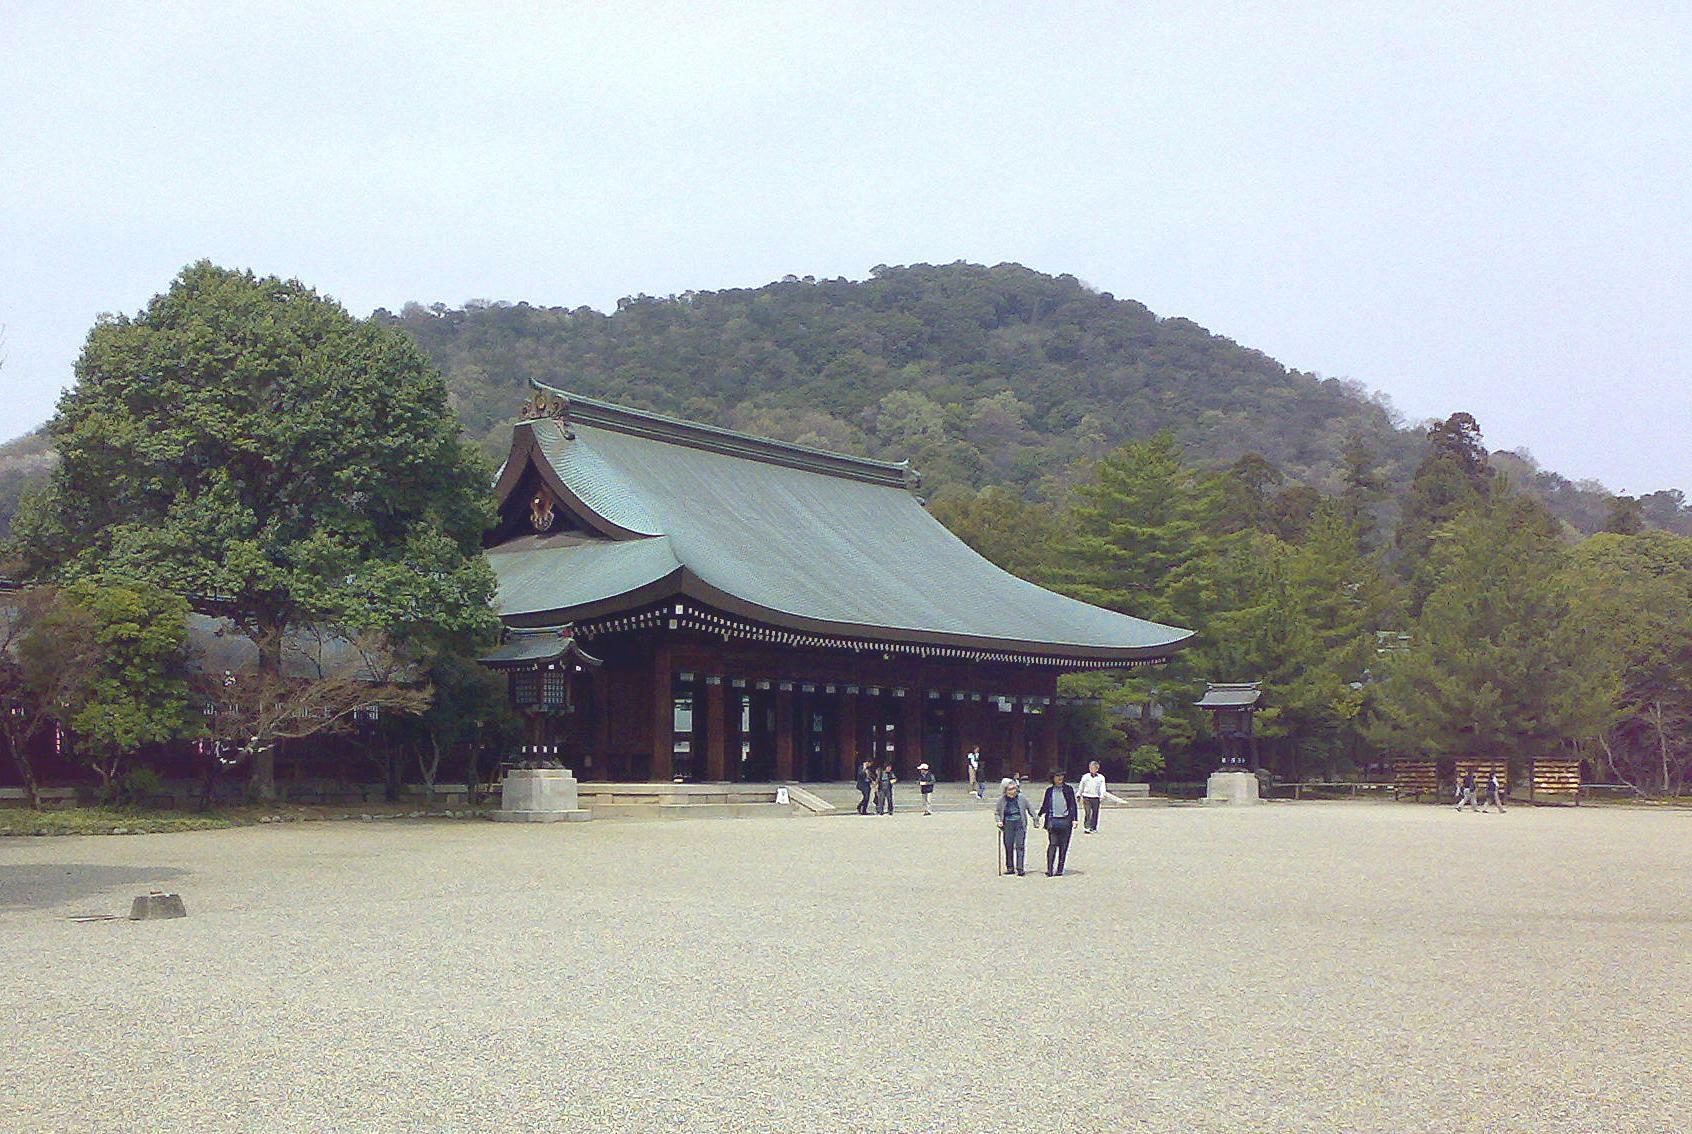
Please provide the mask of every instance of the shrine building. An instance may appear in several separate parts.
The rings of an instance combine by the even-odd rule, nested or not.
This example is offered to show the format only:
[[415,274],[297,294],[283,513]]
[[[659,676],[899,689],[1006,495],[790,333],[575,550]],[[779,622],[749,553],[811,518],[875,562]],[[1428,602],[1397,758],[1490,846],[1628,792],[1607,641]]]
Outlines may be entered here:
[[985,775],[1045,771],[1057,758],[1056,679],[1065,672],[1157,665],[1188,642],[1192,632],[1109,611],[1041,588],[991,565],[932,517],[913,493],[918,475],[907,465],[853,457],[658,415],[541,387],[519,423],[496,484],[498,519],[485,544],[507,637],[483,662],[507,673],[513,703],[527,720],[529,751],[557,757],[585,780],[820,781],[852,779],[859,760],[891,761],[902,778],[926,761],[941,779],[964,779],[966,753],[978,744]]

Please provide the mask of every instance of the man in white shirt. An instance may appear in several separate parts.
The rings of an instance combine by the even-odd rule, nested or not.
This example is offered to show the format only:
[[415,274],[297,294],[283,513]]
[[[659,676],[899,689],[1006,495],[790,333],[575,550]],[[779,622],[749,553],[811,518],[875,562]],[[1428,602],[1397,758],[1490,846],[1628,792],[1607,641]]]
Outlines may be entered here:
[[1089,763],[1089,771],[1081,777],[1079,784],[1079,792],[1084,810],[1084,834],[1096,833],[1099,813],[1103,798],[1107,793],[1106,781],[1100,772],[1100,765],[1097,760]]
[[980,779],[980,754],[978,746],[973,746],[967,756],[967,764],[970,789],[974,792],[978,799],[983,798],[984,785]]

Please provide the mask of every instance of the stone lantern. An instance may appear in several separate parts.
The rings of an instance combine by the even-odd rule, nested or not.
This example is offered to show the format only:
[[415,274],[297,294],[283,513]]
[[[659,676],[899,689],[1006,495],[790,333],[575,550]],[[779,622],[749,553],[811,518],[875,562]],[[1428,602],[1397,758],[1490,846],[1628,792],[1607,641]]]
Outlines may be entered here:
[[1257,764],[1253,716],[1260,707],[1261,682],[1243,683],[1208,683],[1204,697],[1194,705],[1212,713],[1214,731],[1222,750],[1220,768],[1208,777],[1206,802],[1248,803],[1259,802],[1259,784],[1254,770]]

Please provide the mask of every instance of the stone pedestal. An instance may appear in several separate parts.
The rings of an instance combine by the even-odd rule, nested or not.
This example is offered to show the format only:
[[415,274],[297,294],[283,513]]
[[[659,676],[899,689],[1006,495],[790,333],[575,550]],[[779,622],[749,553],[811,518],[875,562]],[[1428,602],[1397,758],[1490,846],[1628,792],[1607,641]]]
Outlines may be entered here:
[[185,904],[178,894],[153,891],[148,894],[134,897],[129,920],[148,920],[186,917]]
[[1255,804],[1260,802],[1258,777],[1254,773],[1243,771],[1217,771],[1208,776],[1206,804]]
[[591,813],[578,806],[578,783],[569,769],[558,768],[513,770],[503,779],[501,811],[492,814],[493,820],[509,822],[557,822],[584,821],[591,818]]

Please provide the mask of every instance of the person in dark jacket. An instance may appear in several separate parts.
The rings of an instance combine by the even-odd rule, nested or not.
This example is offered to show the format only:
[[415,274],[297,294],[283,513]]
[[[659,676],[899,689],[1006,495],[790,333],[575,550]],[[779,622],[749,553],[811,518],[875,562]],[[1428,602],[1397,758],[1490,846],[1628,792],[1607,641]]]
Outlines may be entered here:
[[876,813],[881,816],[885,805],[885,815],[892,816],[894,808],[894,786],[897,782],[892,761],[881,764],[876,780]]
[[867,815],[873,786],[874,778],[870,762],[866,760],[860,763],[858,768],[856,785],[861,794],[861,799],[857,809],[859,815]]
[[1499,813],[1503,813],[1505,808],[1502,798],[1502,783],[1497,771],[1493,770],[1489,775],[1486,787],[1488,797],[1482,806],[1481,810],[1484,814],[1489,806],[1495,806]]
[[1007,779],[1003,782],[1002,795],[995,803],[994,809],[996,822],[1001,831],[1007,874],[1024,875],[1027,825],[1035,818],[1032,806],[1020,792],[1020,786],[1013,780]]
[[1064,772],[1060,769],[1054,769],[1051,774],[1051,786],[1047,788],[1038,813],[1048,832],[1047,865],[1047,876],[1063,876],[1070,840],[1077,814],[1077,800],[1073,787],[1064,782]]
[[1473,811],[1479,810],[1476,798],[1476,780],[1472,769],[1464,773],[1459,782],[1457,790],[1457,800],[1456,811],[1461,812],[1465,804]]
[[937,780],[927,763],[920,763],[918,767],[920,790],[922,797],[924,815],[932,815],[931,798]]

